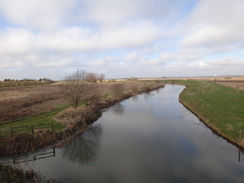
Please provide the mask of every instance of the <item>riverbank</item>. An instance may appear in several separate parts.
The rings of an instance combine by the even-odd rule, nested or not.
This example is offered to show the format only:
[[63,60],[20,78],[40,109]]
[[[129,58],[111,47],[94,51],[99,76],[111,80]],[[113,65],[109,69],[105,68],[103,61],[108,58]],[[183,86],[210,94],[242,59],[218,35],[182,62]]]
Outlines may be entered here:
[[244,150],[244,112],[244,91],[239,90],[223,86],[213,82],[199,81],[193,81],[189,80],[187,81],[175,81],[175,83],[185,85],[186,87],[180,95],[179,99],[182,104],[192,112],[211,129],[217,134],[221,136],[230,142],[234,144]]
[[56,182],[53,180],[48,180],[44,178],[44,177],[37,173],[32,170],[26,171],[23,170],[19,168],[14,167],[7,165],[1,165],[0,163],[0,182],[3,183],[14,183],[12,182],[19,183],[31,183],[29,182],[37,183],[43,183],[45,182],[52,183]]
[[[66,128],[54,128],[51,130],[39,130],[35,132],[30,133],[18,134],[14,134],[7,138],[0,139],[0,156],[3,156],[15,154],[26,153],[49,145],[55,142],[62,140],[71,138],[77,135],[83,133],[87,129],[89,124],[97,120],[102,114],[102,110],[110,106],[123,100],[139,94],[145,92],[149,92],[160,88],[164,86],[163,83],[153,82],[148,82],[142,83],[141,81],[140,85],[130,84],[131,87],[124,88],[120,91],[113,89],[113,91],[107,92],[104,96],[104,94],[97,95],[95,99],[93,98],[84,102],[77,108],[70,107],[66,107],[60,111],[56,112],[55,111],[52,115],[48,115],[48,120],[49,123],[55,121],[55,123],[61,124]],[[1,129],[13,126],[27,124],[33,125],[34,116],[27,119],[19,120],[14,123],[5,124],[1,126]],[[40,122],[40,120],[45,121],[46,117],[42,117],[34,120]],[[41,115],[47,116],[47,115],[43,114]]]

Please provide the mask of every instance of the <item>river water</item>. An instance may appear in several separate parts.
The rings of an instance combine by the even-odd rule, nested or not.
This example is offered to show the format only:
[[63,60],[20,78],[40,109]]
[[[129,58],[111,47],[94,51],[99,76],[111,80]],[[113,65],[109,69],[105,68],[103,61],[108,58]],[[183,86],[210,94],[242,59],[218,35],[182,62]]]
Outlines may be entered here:
[[201,182],[205,183],[216,182],[228,182],[232,183],[244,181],[244,154],[239,149],[220,137],[216,135],[209,129],[194,115],[183,106],[178,100],[180,92],[185,88],[183,86],[175,85],[167,85],[162,89],[128,99],[105,110],[101,118],[96,121],[86,133],[76,139],[66,147],[53,149],[48,149],[23,156],[15,157],[11,159],[20,167],[27,169],[33,169],[39,172],[48,178],[53,178],[60,182],[69,183],[75,182],[94,183],[167,183]]

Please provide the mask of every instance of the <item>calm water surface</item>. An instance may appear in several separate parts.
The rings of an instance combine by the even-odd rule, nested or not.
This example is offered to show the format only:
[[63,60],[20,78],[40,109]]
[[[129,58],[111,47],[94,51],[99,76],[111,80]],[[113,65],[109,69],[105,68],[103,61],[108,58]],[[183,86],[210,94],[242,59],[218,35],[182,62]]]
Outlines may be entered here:
[[15,162],[26,161],[17,165],[27,169],[31,168],[40,172],[45,176],[66,183],[78,182],[93,183],[138,183],[197,182],[209,183],[212,182],[244,182],[244,154],[237,148],[212,132],[178,101],[179,94],[185,87],[177,85],[166,85],[165,88],[146,94],[140,95],[124,101],[107,109],[103,114],[101,118],[94,123],[89,131],[76,139],[66,147],[46,150],[16,158]]

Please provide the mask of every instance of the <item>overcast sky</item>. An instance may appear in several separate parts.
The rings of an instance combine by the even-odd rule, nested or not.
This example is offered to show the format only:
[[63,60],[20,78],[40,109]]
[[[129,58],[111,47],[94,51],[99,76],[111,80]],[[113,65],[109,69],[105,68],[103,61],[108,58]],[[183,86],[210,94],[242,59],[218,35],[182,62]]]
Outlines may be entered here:
[[109,78],[140,77],[204,76],[211,75],[244,75],[244,0],[0,0],[0,80],[7,78],[15,79],[32,78],[36,79],[43,78],[50,78],[56,80],[62,79],[65,75],[77,69],[84,69],[90,72],[103,73]]

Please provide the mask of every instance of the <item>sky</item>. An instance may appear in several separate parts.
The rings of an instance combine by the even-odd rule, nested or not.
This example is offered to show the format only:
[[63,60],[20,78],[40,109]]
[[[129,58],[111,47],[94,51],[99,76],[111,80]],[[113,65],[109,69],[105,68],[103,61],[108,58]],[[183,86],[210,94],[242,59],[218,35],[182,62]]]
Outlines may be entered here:
[[0,81],[6,78],[15,79],[33,78],[31,79],[48,78],[55,80],[63,79],[65,75],[73,72],[78,69],[82,69],[99,74],[104,73],[106,78],[153,77],[181,77],[204,76],[235,75],[244,75],[244,19],[243,15],[244,5],[244,0],[0,0]]

